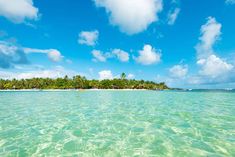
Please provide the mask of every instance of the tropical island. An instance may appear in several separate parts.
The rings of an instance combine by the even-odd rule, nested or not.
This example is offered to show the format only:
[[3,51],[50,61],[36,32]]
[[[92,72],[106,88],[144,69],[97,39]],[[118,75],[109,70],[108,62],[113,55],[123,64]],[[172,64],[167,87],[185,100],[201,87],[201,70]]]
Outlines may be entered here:
[[164,82],[158,83],[151,81],[139,80],[131,79],[127,79],[125,73],[122,73],[120,78],[116,78],[111,80],[105,79],[107,80],[94,80],[96,79],[88,80],[86,77],[77,75],[70,79],[67,75],[63,78],[54,78],[56,79],[48,78],[40,78],[22,79],[18,80],[18,79],[11,79],[3,80],[5,79],[0,79],[0,89],[3,90],[10,90],[31,89],[138,89],[157,90],[161,90],[170,89]]

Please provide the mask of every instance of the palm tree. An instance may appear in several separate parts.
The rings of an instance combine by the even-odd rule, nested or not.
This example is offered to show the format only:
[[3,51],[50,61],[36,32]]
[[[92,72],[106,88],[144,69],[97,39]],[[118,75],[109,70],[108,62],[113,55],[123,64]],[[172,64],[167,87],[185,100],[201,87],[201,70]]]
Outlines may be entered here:
[[100,80],[88,80],[84,77],[77,75],[79,76],[74,76],[72,79],[67,76],[63,78],[58,78],[54,79],[50,78],[41,78],[23,79],[19,80],[15,79],[9,80],[0,79],[0,89],[31,89],[35,88],[42,89],[75,89],[73,88],[77,89],[100,88],[109,89],[113,88],[118,89],[132,88],[139,89],[169,89],[169,88],[164,82],[158,83],[156,83],[152,81],[136,80],[132,80],[126,79],[126,74],[122,73],[120,77],[122,77],[120,79],[106,80],[98,81]]
[[122,80],[126,79],[126,74],[124,73],[121,74],[121,79],[124,79]]

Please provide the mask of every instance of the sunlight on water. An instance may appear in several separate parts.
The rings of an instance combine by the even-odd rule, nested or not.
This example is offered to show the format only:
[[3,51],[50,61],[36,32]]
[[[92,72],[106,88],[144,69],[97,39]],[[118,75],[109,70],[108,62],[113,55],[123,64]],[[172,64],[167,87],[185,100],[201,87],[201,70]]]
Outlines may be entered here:
[[214,157],[235,156],[235,93],[223,92],[175,92],[137,91],[93,91],[77,92],[0,92],[0,157],[11,156],[88,156],[138,156],[181,157],[185,156],[189,157],[206,156]]

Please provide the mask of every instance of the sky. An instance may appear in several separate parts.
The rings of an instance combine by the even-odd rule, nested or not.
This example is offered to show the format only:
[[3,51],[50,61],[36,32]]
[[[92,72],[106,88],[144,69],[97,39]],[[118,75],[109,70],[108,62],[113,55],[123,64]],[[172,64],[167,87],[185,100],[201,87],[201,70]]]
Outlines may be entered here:
[[47,77],[54,78],[67,76],[81,75],[91,79],[108,79],[119,78],[121,73],[125,72],[128,79],[140,79],[149,80],[157,82],[165,82],[169,87],[192,88],[235,88],[235,0],[136,0],[62,0],[52,1],[38,0],[0,0],[0,79],[17,79],[39,77]]

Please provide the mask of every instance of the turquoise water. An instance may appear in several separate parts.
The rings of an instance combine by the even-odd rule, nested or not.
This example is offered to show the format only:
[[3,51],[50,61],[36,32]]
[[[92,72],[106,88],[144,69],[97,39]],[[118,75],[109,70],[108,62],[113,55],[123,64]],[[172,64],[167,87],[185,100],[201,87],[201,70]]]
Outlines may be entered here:
[[214,157],[235,156],[235,93],[223,92],[178,92],[166,91],[162,92],[150,91],[87,91],[81,92],[75,91],[65,92],[0,92],[0,156],[20,156],[24,157],[29,156],[77,156],[81,157],[98,156],[116,157],[120,156],[175,157],[197,157],[201,156]]

